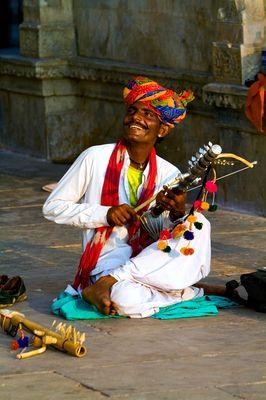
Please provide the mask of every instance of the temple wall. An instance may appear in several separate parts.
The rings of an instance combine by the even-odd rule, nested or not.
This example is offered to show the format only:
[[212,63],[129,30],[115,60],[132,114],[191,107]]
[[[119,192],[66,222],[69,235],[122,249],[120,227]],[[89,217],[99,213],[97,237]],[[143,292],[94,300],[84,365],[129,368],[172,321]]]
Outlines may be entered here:
[[252,79],[261,68],[261,50],[265,45],[265,0],[133,0],[24,0],[23,5],[24,20],[20,27],[20,48],[16,51],[0,50],[0,142],[2,147],[58,162],[71,162],[81,151],[91,145],[114,141],[121,134],[124,109],[122,98],[122,87],[131,77],[142,74],[153,78],[162,84],[174,88],[192,88],[197,99],[189,105],[188,116],[158,148],[157,152],[185,170],[187,160],[200,146],[209,141],[220,143],[225,151],[240,154],[252,161],[256,159],[259,163],[256,169],[228,179],[220,185],[219,201],[227,206],[264,215],[266,193],[260,182],[265,178],[263,163],[266,155],[264,134],[259,134],[246,118],[243,109],[248,89],[243,85],[246,79]]
[[215,0],[200,1],[196,0],[185,1],[159,0],[137,0],[131,1],[115,0],[111,1],[105,0],[94,0],[89,2],[85,0],[76,0],[74,4],[74,13],[77,30],[77,42],[78,54],[83,57],[95,57],[102,60],[106,59],[134,64],[139,64],[176,70],[211,72],[211,46],[205,47],[210,37],[214,38],[216,34],[215,19],[219,1]]

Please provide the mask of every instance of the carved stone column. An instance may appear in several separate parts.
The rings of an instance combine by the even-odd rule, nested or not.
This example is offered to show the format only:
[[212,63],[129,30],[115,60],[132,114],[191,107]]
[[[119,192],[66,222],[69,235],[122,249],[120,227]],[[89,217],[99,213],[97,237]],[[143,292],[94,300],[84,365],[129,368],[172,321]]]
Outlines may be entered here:
[[23,56],[39,58],[56,57],[66,57],[76,55],[75,32],[73,21],[72,0],[23,0],[23,7],[24,22],[20,27],[20,52]]
[[266,24],[265,19],[265,15],[264,0],[230,0],[221,2],[225,7],[220,7],[217,11],[217,41],[213,42],[212,47],[213,63],[212,61],[213,73],[213,82],[204,86],[203,91],[203,99],[206,104],[229,108],[240,109],[244,106],[247,91],[246,87],[242,86],[247,79],[253,79],[256,74],[261,68],[261,52],[264,45]]
[[[213,77],[212,81],[203,87],[203,101],[213,113],[219,141],[225,152],[233,150],[250,160],[257,160],[258,164],[254,172],[240,176],[232,181],[233,190],[229,180],[224,180],[221,184],[222,197],[225,204],[238,208],[240,203],[243,208],[251,211],[255,210],[263,215],[265,211],[265,200],[266,192],[264,186],[258,191],[260,177],[264,175],[265,143],[265,137],[257,132],[255,128],[245,116],[244,109],[248,89],[244,84],[245,80],[254,78],[257,72],[261,71],[261,52],[265,44],[265,0],[232,0],[220,2],[225,6],[217,9],[217,40],[212,43],[212,67]],[[254,201],[254,193],[256,193],[256,201]]]
[[213,74],[215,82],[221,82],[237,84],[243,84],[246,79],[252,79],[260,67],[261,59],[261,52],[264,42],[265,14],[264,9],[264,0],[229,0],[226,7],[218,9],[217,18],[217,32],[218,40],[213,43]]
[[[69,76],[68,60],[76,55],[75,30],[73,20],[73,0],[23,0],[23,22],[20,27],[20,48],[13,51],[6,49],[0,55],[0,136],[3,143],[9,148],[28,152],[35,156],[57,159],[67,159],[72,150],[65,149],[63,145],[66,141],[62,140],[63,136],[77,136],[77,132],[68,121],[74,120],[75,112],[79,106],[78,89]],[[56,136],[54,132],[61,132],[60,139],[53,145]],[[78,138],[77,153],[80,149]]]

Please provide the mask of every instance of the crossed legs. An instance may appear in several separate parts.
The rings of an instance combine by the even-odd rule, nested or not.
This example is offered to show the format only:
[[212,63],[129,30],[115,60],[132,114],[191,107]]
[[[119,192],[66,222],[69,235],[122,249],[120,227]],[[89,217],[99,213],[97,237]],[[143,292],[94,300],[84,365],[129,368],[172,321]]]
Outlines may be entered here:
[[112,286],[118,281],[109,274],[108,276],[104,276],[100,278],[91,286],[86,287],[82,292],[82,296],[84,300],[91,304],[96,306],[99,311],[103,314],[114,316],[118,311],[118,307],[115,303],[111,301],[110,295]]
[[[185,256],[180,253],[180,248],[188,244],[182,237],[177,241],[170,238],[169,243],[172,249],[170,253],[165,253],[158,250],[156,242],[146,248],[137,256],[131,259],[124,265],[119,267],[112,271],[110,275],[100,277],[95,284],[84,289],[83,294],[84,300],[96,306],[100,312],[106,315],[113,315],[117,312],[124,315],[146,316],[154,314],[156,308],[165,306],[193,298],[198,295],[203,295],[203,290],[208,294],[225,295],[225,288],[221,286],[196,283],[200,281],[208,275],[210,268],[210,224],[201,213],[198,218],[203,224],[202,230],[195,232],[193,243],[196,250],[194,254],[190,256]],[[172,293],[177,291],[184,292],[178,297]]]

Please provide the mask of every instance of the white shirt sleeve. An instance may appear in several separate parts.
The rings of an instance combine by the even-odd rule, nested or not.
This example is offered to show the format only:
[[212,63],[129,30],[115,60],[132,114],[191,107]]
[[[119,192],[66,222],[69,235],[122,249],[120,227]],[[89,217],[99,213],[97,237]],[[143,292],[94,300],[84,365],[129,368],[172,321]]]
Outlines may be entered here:
[[65,224],[74,226],[85,229],[92,229],[103,226],[108,226],[106,216],[110,206],[100,206],[100,199],[95,198],[95,204],[82,203],[81,201],[90,184],[92,173],[92,166],[93,160],[88,151],[84,151],[77,159],[60,181],[57,186],[47,199],[43,207],[43,213],[44,217],[59,224]]

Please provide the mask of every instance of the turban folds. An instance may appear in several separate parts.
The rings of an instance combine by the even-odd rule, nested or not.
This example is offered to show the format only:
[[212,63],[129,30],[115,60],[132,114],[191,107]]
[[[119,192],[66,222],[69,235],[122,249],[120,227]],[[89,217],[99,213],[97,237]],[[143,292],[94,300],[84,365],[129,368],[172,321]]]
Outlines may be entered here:
[[164,88],[154,81],[153,81],[146,77],[139,76],[129,81],[125,87],[123,92],[125,104],[129,107],[137,101],[142,102],[156,114],[163,123],[171,127],[173,127],[180,123],[186,116],[186,104],[194,99],[193,94],[191,90],[179,92],[179,94],[169,89]]

